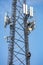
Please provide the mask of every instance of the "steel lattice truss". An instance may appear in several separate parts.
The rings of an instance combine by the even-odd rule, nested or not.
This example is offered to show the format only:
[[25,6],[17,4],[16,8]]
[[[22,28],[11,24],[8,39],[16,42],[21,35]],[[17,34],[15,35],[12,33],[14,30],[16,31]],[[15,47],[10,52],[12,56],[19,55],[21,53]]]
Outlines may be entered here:
[[12,24],[10,24],[10,35],[8,37],[7,42],[9,42],[9,43],[8,47],[9,45],[8,50],[9,50],[8,55],[8,65],[30,65],[30,57],[31,55],[29,51],[29,45],[28,38],[28,34],[31,32],[27,30],[27,22],[29,15],[28,13],[28,15],[24,14],[23,13],[23,3],[25,3],[26,3],[25,0],[24,1],[24,2],[22,1],[24,0],[20,0],[16,1],[18,0],[13,0],[12,3],[12,20],[11,18]]

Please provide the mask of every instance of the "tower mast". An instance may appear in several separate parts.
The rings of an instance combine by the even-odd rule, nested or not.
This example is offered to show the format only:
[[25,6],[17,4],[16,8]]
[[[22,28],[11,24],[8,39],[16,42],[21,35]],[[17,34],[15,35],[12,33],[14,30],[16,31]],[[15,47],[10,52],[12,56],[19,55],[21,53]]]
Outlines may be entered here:
[[8,65],[13,65],[14,53],[14,45],[15,33],[15,29],[16,17],[16,6],[17,0],[12,0],[12,18],[11,16],[12,20],[11,18],[12,24],[10,26],[10,37],[9,50],[9,54],[8,61]]
[[[28,35],[29,31],[26,29],[28,29],[26,23],[27,25],[27,19],[28,21],[29,14],[24,14],[24,36],[25,44],[25,48],[26,60],[26,65],[30,65],[30,57],[31,55],[29,51],[29,40]],[[26,0],[24,0],[24,4],[26,4]]]
[[[28,21],[29,18],[31,19],[33,17],[33,8],[32,7],[30,7],[30,11],[29,12],[27,7],[26,0],[12,0],[12,15],[11,18],[9,18],[8,14],[6,14],[6,16],[5,16],[5,28],[9,24],[10,25],[10,36],[7,36],[7,42],[9,42],[9,47],[8,47],[9,52],[8,52],[8,65],[16,65],[16,62],[18,65],[30,65],[30,56],[31,56],[31,54],[29,50],[29,38],[28,37],[31,31],[34,29],[34,25],[35,25],[34,21],[30,22]],[[23,57],[22,59],[21,57]],[[21,44],[23,44],[21,45]],[[15,62],[14,61],[15,60]],[[16,60],[18,60],[16,61]],[[30,18],[31,17],[31,18]],[[16,58],[15,57],[16,57]],[[18,61],[19,61],[19,62]],[[17,62],[18,62],[18,63]],[[14,64],[13,64],[14,63]]]

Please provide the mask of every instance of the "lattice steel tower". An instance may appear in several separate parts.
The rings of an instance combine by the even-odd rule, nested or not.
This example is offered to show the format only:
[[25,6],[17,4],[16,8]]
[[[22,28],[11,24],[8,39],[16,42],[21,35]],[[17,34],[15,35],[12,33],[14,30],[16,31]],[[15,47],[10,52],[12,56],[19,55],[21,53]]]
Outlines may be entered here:
[[12,0],[12,15],[10,18],[7,13],[6,15],[5,13],[5,24],[4,25],[6,29],[6,27],[9,23],[10,29],[10,35],[6,37],[4,37],[8,40],[6,41],[10,43],[9,44],[8,51],[9,49],[8,56],[8,65],[30,65],[30,58],[31,54],[29,50],[29,39],[28,41],[29,37],[28,39],[30,33],[34,28],[34,23],[35,25],[34,21],[30,22],[29,19],[32,19],[33,15],[33,7],[29,7],[31,8],[29,10],[26,3],[26,0]]

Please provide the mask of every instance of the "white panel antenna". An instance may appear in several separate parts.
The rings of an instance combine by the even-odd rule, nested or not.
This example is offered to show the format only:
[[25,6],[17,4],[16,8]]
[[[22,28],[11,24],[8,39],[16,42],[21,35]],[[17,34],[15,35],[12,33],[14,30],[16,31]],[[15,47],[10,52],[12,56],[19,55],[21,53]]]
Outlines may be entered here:
[[30,6],[30,17],[33,17],[33,8],[34,7]]
[[23,12],[24,14],[28,14],[28,9],[27,4],[23,4]]
[[28,8],[26,3],[26,14],[28,14]]
[[9,20],[9,18],[8,13],[5,13],[4,22],[8,22]]
[[9,13],[5,13],[4,22],[4,27],[6,27],[9,23],[10,25],[10,18],[8,14]]

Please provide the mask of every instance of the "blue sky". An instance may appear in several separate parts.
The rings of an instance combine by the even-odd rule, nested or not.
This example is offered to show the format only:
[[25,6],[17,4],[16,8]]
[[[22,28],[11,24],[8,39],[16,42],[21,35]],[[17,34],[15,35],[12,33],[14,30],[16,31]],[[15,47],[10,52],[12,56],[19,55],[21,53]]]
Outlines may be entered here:
[[[36,27],[34,31],[33,30],[29,37],[30,48],[31,54],[31,60],[30,64],[33,65],[43,65],[43,0],[35,0],[37,1],[31,0],[32,1],[28,0],[30,1],[27,0],[27,4],[28,3],[30,7],[31,4],[34,8],[34,16],[36,17],[34,17],[36,21]],[[7,28],[7,32],[5,28],[4,30],[4,15],[6,11],[9,11],[11,14],[11,0],[0,0],[0,65],[7,65],[8,53],[7,49],[8,51],[8,42],[7,44],[5,40],[4,39],[5,34],[6,35],[9,34],[8,29]],[[6,34],[6,33],[7,33],[8,34]]]

